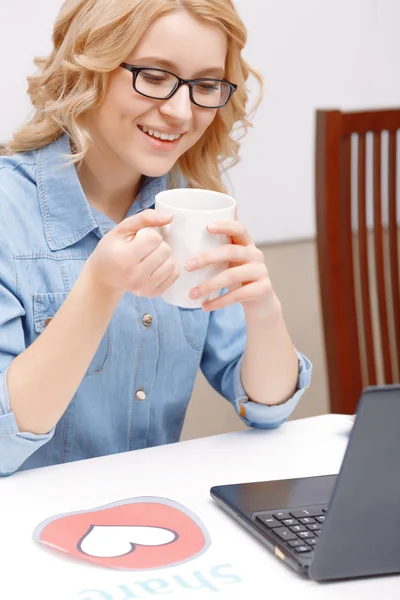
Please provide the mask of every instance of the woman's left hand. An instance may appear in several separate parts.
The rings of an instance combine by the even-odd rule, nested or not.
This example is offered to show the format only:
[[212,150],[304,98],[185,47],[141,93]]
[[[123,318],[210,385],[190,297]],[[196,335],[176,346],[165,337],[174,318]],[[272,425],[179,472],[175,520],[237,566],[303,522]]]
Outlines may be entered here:
[[257,248],[244,225],[237,221],[228,221],[213,224],[208,226],[208,230],[214,234],[225,234],[231,237],[231,243],[203,253],[187,262],[185,268],[191,272],[213,264],[228,263],[229,267],[219,274],[191,290],[190,296],[197,299],[214,292],[218,292],[223,288],[230,290],[225,294],[203,304],[203,310],[210,311],[219,309],[238,302],[242,304],[246,313],[261,316],[267,316],[277,305],[277,299],[273,291],[262,251]]

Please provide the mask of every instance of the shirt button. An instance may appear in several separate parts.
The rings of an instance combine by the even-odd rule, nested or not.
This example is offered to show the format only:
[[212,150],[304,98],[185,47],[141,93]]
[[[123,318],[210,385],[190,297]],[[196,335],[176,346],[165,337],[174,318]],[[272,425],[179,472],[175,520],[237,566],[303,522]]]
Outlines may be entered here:
[[146,399],[146,395],[142,387],[141,389],[136,392],[136,396],[137,400],[142,401]]
[[144,326],[148,328],[152,325],[153,319],[151,315],[149,314],[145,314],[142,319],[142,322]]
[[44,324],[46,328],[52,320],[52,317],[49,317],[45,319]]

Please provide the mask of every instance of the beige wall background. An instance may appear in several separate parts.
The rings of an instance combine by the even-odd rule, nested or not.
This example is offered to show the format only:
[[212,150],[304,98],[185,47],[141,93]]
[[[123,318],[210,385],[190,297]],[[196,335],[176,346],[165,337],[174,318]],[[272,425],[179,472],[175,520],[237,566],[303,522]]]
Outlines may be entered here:
[[[307,355],[313,364],[312,384],[302,398],[290,419],[295,419],[329,413],[329,401],[321,308],[319,289],[316,241],[309,241],[260,246],[264,254],[274,288],[282,303],[287,325],[295,345],[301,351]],[[201,373],[197,379],[193,395],[187,413],[181,439],[184,440],[240,430],[246,428],[237,416],[232,406],[211,388]]]

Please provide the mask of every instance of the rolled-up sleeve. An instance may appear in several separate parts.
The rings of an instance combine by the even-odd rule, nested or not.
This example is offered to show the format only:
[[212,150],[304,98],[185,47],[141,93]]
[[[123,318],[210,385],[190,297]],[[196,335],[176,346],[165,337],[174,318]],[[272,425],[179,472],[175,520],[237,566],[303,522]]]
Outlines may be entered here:
[[32,433],[19,431],[14,415],[11,410],[9,394],[7,384],[7,373],[14,358],[26,349],[23,325],[23,319],[25,315],[25,310],[17,296],[16,278],[12,255],[5,249],[4,244],[0,244],[0,476],[9,475],[17,470],[29,456],[44,444],[51,439],[54,433],[54,429],[46,435],[37,435]]
[[238,303],[211,313],[207,336],[201,363],[201,370],[213,388],[232,403],[238,415],[247,426],[257,428],[272,429],[278,427],[291,415],[311,381],[312,366],[309,360],[301,353],[297,351],[299,370],[296,390],[293,396],[284,403],[276,406],[268,406],[249,400],[241,379],[241,366],[246,343],[246,327],[243,309]]

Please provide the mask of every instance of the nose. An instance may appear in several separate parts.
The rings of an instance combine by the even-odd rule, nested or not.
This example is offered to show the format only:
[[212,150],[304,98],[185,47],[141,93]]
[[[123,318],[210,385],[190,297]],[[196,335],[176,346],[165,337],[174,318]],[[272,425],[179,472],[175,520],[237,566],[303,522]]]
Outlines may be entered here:
[[189,87],[186,85],[182,85],[175,93],[172,97],[162,103],[159,110],[163,114],[173,119],[182,123],[188,122],[192,117],[192,104],[190,98]]

